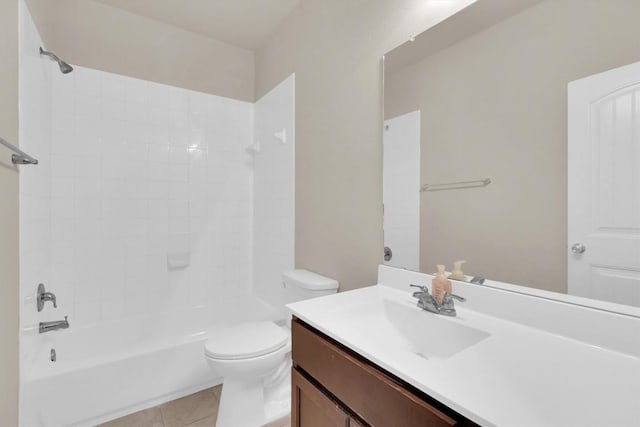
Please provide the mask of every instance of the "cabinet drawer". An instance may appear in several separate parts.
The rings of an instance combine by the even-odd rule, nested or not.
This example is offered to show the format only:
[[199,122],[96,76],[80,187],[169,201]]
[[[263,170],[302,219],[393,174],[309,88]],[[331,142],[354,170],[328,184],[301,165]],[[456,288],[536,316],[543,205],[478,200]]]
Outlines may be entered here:
[[372,426],[386,427],[395,426],[412,427],[439,426],[456,426],[457,421],[407,390],[400,384],[377,369],[356,358],[303,325],[298,319],[292,321],[293,361],[294,365],[303,370],[326,388],[338,399]]

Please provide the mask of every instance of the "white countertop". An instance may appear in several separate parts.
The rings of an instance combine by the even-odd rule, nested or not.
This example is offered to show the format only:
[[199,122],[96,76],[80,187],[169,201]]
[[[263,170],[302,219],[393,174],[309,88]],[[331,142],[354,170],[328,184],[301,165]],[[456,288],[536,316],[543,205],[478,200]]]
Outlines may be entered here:
[[[378,285],[288,305],[297,317],[473,421],[484,426],[640,426],[640,358],[618,352],[465,308],[463,303],[456,303],[457,317],[450,318],[419,310],[410,290],[404,291]],[[437,316],[444,320],[485,332],[488,337],[448,357],[430,356],[426,358],[408,350],[398,332],[398,340],[388,338],[394,331],[374,319],[371,313],[384,308],[390,301],[397,306],[410,307],[425,316]]]

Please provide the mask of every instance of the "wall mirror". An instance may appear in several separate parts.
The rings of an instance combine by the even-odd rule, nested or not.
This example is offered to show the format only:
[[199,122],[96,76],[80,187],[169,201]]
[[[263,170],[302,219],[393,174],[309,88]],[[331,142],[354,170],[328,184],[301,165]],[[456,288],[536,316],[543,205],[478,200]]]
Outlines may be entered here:
[[604,301],[616,306],[640,307],[640,64],[640,30],[640,2],[633,0],[481,0],[384,55],[384,245],[391,248],[393,256],[386,264],[432,273],[436,264],[446,264],[449,271],[456,260],[466,260],[464,273],[532,288]]

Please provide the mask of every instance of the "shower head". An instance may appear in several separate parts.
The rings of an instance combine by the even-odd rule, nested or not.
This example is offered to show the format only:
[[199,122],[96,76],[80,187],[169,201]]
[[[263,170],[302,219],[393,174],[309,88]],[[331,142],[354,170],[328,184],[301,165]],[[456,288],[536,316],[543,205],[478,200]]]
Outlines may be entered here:
[[40,51],[39,49],[41,55],[49,56],[50,58],[58,63],[60,70],[63,74],[66,74],[72,71],[73,71],[73,67],[56,56],[54,53],[46,51],[41,47],[40,46]]

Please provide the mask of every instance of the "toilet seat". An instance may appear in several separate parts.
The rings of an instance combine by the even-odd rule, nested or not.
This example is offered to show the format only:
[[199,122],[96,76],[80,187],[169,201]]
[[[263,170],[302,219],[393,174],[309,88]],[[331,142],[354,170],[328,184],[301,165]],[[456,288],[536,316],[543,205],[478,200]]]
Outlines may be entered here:
[[250,322],[230,326],[210,334],[209,339],[205,344],[205,355],[210,358],[226,360],[235,360],[252,358],[262,356],[273,352],[283,347],[287,344],[290,335],[282,328],[271,322],[267,321],[265,322]]

